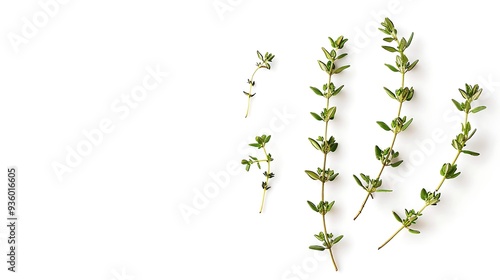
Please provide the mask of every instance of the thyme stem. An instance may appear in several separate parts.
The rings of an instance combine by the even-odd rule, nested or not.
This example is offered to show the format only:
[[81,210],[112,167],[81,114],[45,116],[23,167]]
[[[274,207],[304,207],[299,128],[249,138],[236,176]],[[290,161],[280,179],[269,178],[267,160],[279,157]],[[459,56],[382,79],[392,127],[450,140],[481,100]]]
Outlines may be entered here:
[[[266,159],[267,165],[267,174],[269,174],[271,173],[270,169],[271,169],[270,163],[269,156],[265,148],[265,145],[262,146]],[[261,204],[260,208],[259,213],[262,213],[264,205],[267,188],[263,188],[263,192]],[[266,176],[266,178],[265,185],[268,186],[269,176]]]
[[245,118],[247,118],[249,113],[250,107],[250,99],[252,96],[252,91],[254,84],[254,77],[257,71],[261,68],[263,68],[260,66],[256,68],[251,77],[249,84],[250,89],[249,87],[248,97],[247,108],[245,116]]

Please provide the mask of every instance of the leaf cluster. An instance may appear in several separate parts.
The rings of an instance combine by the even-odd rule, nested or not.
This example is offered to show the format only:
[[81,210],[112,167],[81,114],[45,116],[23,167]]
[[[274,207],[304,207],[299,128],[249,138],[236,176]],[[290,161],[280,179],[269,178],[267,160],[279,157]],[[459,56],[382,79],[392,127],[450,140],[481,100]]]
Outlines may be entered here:
[[404,228],[408,229],[409,232],[414,234],[418,234],[421,232],[420,231],[413,229],[410,228],[410,226],[416,224],[417,219],[423,214],[420,212],[415,211],[417,210],[411,209],[412,210],[405,209],[405,218],[401,218],[397,213],[393,211],[393,215],[398,222],[401,223]]
[[271,135],[263,135],[261,136],[256,136],[255,139],[256,143],[253,143],[249,144],[250,146],[255,147],[259,149],[264,147],[266,143],[268,143],[270,141],[271,137]]
[[338,67],[335,64],[336,61],[341,59],[348,55],[347,53],[337,54],[338,50],[342,49],[348,40],[342,36],[341,36],[334,40],[330,37],[329,38],[332,47],[333,48],[329,51],[323,47],[322,50],[327,60],[324,62],[318,59],[318,64],[321,69],[329,75],[338,74],[344,70],[350,67],[350,65],[346,65]]
[[375,145],[375,155],[377,159],[381,162],[383,166],[390,166],[394,168],[397,167],[402,164],[403,160],[396,160],[400,153],[389,147],[383,150],[381,150],[379,146]]
[[[311,89],[316,95],[324,97],[328,99],[333,96],[334,96],[338,95],[343,88],[344,87],[343,85],[337,88],[331,81],[329,84],[325,84],[322,86],[322,90],[319,90],[318,88],[310,86]],[[321,118],[317,120],[323,120],[325,119]]]
[[316,149],[320,151],[325,154],[336,151],[338,147],[338,144],[333,136],[330,136],[328,140],[327,140],[322,136],[318,136],[316,140],[312,138],[308,138],[312,146]]
[[271,66],[270,61],[271,63],[274,58],[276,56],[272,54],[267,52],[263,55],[258,51],[257,50],[257,55],[260,61],[256,63],[256,65],[258,68],[262,68],[271,69]]
[[[467,115],[470,113],[474,114],[484,110],[487,106],[478,106],[473,108],[472,105],[473,101],[475,101],[481,96],[482,90],[477,84],[473,86],[465,83],[465,89],[458,89],[465,102],[459,102],[452,98],[453,103],[458,110],[463,112]],[[458,151],[469,155],[476,156],[480,155],[479,153],[472,151],[468,150],[464,150],[467,141],[472,138],[475,133],[476,133],[476,129],[472,130],[470,122],[469,122],[466,117],[466,121],[462,125],[462,131],[452,141],[452,146]]]
[[413,98],[414,94],[414,90],[413,87],[407,88],[409,87],[399,88],[394,91],[394,92],[390,90],[386,87],[384,87],[385,92],[387,93],[389,97],[399,102],[409,101]]
[[323,170],[324,169],[317,167],[317,172],[309,170],[306,170],[305,173],[313,180],[318,180],[323,183],[327,182],[328,181],[333,181],[339,174],[340,173],[335,173],[334,170],[328,169],[330,168]]
[[414,35],[413,31],[408,39],[403,37],[399,39],[397,34],[397,30],[394,26],[393,22],[389,18],[385,18],[384,22],[381,23],[382,27],[378,29],[387,35],[383,40],[389,43],[395,42],[395,46],[391,46],[383,45],[382,48],[392,53],[398,52],[399,53],[396,57],[395,66],[389,64],[385,64],[391,71],[395,72],[399,72],[403,74],[408,72],[412,70],[417,64],[419,60],[417,60],[410,62],[408,58],[403,52],[410,46]]
[[378,178],[373,179],[368,175],[366,175],[360,172],[360,176],[363,181],[362,181],[355,175],[353,175],[354,178],[357,184],[371,195],[375,192],[392,192],[392,190],[384,189],[380,189],[378,188],[382,186],[382,179]]
[[396,134],[398,134],[403,131],[404,131],[409,127],[413,120],[413,118],[407,120],[406,116],[402,117],[398,117],[394,118],[391,122],[391,126],[387,125],[386,123],[382,121],[378,121],[376,122],[382,129],[386,131],[390,131]]
[[461,172],[457,172],[457,164],[448,163],[444,163],[440,171],[440,175],[444,177],[446,178],[444,179],[453,179],[457,177],[461,174]]
[[431,205],[435,206],[436,205],[440,202],[441,193],[440,193],[436,191],[432,192],[428,191],[424,188],[422,188],[420,195],[421,199],[425,202],[427,206]]
[[343,235],[340,235],[334,238],[333,234],[329,233],[325,236],[326,235],[322,232],[318,232],[320,233],[314,235],[321,243],[322,241],[322,245],[312,245],[308,247],[313,250],[324,251],[325,249],[329,249],[334,245],[338,243],[343,237]]
[[312,210],[323,215],[324,215],[329,212],[332,208],[335,202],[335,201],[330,202],[326,201],[321,201],[316,205],[312,202],[311,201],[307,201],[308,204]]

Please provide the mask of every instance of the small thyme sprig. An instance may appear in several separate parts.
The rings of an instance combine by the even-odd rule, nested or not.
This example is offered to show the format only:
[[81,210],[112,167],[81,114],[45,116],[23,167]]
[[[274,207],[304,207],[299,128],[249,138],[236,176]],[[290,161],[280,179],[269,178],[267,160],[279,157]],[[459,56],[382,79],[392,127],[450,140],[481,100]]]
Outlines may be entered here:
[[265,159],[259,159],[253,156],[249,156],[249,159],[244,159],[240,162],[245,166],[246,171],[249,171],[252,164],[256,164],[259,169],[261,169],[261,162],[267,162],[267,170],[263,174],[266,178],[264,182],[262,182],[263,194],[260,208],[259,213],[262,213],[265,199],[266,193],[271,187],[269,184],[269,179],[274,178],[275,174],[271,172],[271,166],[270,162],[273,161],[271,154],[266,152],[266,144],[271,140],[271,135],[264,135],[255,137],[256,143],[251,143],[249,145],[258,149],[262,149],[264,153]]
[[260,61],[256,63],[257,68],[255,70],[252,75],[250,79],[246,80],[249,85],[249,92],[243,91],[244,94],[248,96],[247,108],[245,118],[248,116],[250,108],[250,99],[257,93],[252,93],[252,90],[255,85],[255,82],[254,77],[256,73],[259,69],[264,68],[270,70],[271,68],[271,64],[270,64],[275,56],[271,53],[267,53],[267,51],[264,56],[258,51],[257,50],[257,55]]
[[308,138],[314,148],[323,154],[323,160],[322,167],[318,167],[317,171],[305,170],[306,174],[313,180],[317,180],[321,182],[321,200],[316,204],[310,201],[307,202],[311,209],[322,216],[323,230],[314,235],[323,245],[312,245],[308,248],[315,250],[324,251],[326,248],[329,252],[334,267],[338,272],[338,268],[331,248],[342,239],[343,235],[335,236],[327,231],[326,220],[325,216],[332,208],[335,201],[329,202],[325,200],[325,183],[328,181],[333,181],[339,174],[326,167],[328,154],[336,151],[338,144],[333,136],[328,136],[328,123],[335,118],[336,106],[330,106],[330,98],[340,93],[344,85],[336,87],[332,81],[332,76],[341,72],[351,65],[346,65],[338,67],[335,63],[347,55],[347,53],[337,54],[338,51],[343,48],[348,39],[341,36],[335,40],[329,38],[331,45],[333,49],[329,51],[324,48],[321,48],[327,60],[326,64],[318,59],[319,68],[328,74],[328,82],[323,85],[322,91],[314,87],[310,87],[314,93],[326,99],[326,107],[319,113],[310,112],[314,119],[324,122],[324,135],[316,137],[318,139]]
[[395,47],[389,46],[381,46],[386,50],[392,53],[398,53],[396,57],[395,66],[389,64],[385,64],[390,70],[401,74],[401,86],[393,92],[384,86],[385,92],[393,99],[399,103],[397,117],[393,119],[390,126],[381,120],[376,122],[383,130],[393,132],[393,137],[389,148],[382,149],[377,145],[375,148],[375,155],[377,160],[381,162],[381,167],[375,179],[369,178],[371,177],[362,173],[360,175],[362,182],[355,174],[353,176],[357,184],[367,193],[360,209],[354,219],[355,221],[362,212],[367,202],[369,197],[373,197],[374,192],[392,192],[392,190],[386,189],[381,189],[382,183],[381,177],[385,167],[390,166],[394,168],[399,166],[404,160],[398,160],[399,153],[393,149],[396,141],[397,135],[408,128],[414,119],[412,118],[408,120],[406,116],[401,117],[402,104],[406,101],[410,101],[414,95],[414,91],[413,87],[409,88],[405,86],[405,74],[413,69],[418,64],[418,59],[411,63],[404,52],[410,45],[414,36],[413,32],[408,39],[398,37],[397,32],[392,21],[388,17],[381,24],[383,28],[378,29],[390,37],[382,39],[386,42],[396,42]]
[[425,202],[422,208],[417,211],[413,209],[409,210],[405,208],[405,218],[401,218],[396,212],[392,212],[396,220],[401,223],[401,227],[385,242],[377,249],[383,248],[388,243],[400,232],[404,229],[408,229],[410,233],[419,234],[420,231],[410,228],[410,226],[415,224],[422,213],[428,206],[435,206],[440,202],[441,194],[439,191],[445,180],[454,179],[462,173],[457,171],[457,160],[462,153],[474,156],[479,156],[479,153],[469,150],[465,150],[466,144],[472,137],[475,133],[477,129],[471,130],[471,125],[468,119],[470,113],[477,113],[487,108],[484,106],[479,106],[472,109],[472,103],[480,97],[482,91],[477,84],[473,86],[466,84],[464,89],[458,89],[465,101],[461,103],[453,99],[452,101],[458,110],[465,113],[465,119],[461,126],[462,130],[451,143],[454,149],[457,151],[451,163],[444,163],[440,171],[441,179],[434,192],[428,191],[424,188],[421,190],[420,195],[421,199]]

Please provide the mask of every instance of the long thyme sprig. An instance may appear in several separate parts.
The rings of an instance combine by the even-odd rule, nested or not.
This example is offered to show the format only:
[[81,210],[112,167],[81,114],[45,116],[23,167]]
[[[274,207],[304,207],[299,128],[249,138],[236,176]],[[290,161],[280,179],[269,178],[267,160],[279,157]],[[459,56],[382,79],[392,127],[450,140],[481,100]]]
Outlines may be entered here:
[[326,214],[331,211],[335,201],[330,202],[325,200],[325,182],[332,181],[339,175],[333,170],[327,167],[327,158],[329,153],[336,151],[338,144],[333,136],[329,136],[328,131],[330,121],[334,119],[337,107],[330,105],[330,99],[340,93],[344,85],[336,87],[332,81],[333,74],[338,74],[349,67],[349,65],[340,66],[336,65],[337,61],[345,57],[347,53],[338,54],[337,52],[343,48],[348,39],[341,36],[335,40],[329,38],[331,45],[333,49],[329,51],[322,47],[322,49],[327,61],[326,63],[318,60],[319,67],[328,75],[328,82],[322,86],[322,91],[315,87],[310,87],[315,94],[325,98],[326,106],[320,113],[310,112],[314,119],[324,122],[324,132],[322,136],[318,136],[317,139],[309,138],[310,142],[314,148],[323,154],[322,167],[318,167],[317,171],[307,170],[304,172],[313,180],[317,180],[321,182],[321,200],[316,204],[310,201],[307,202],[311,209],[322,216],[322,231],[314,235],[321,243],[321,245],[310,245],[310,249],[322,251],[328,250],[335,270],[339,270],[332,251],[332,247],[342,239],[343,235],[335,236],[327,230]]
[[409,101],[413,98],[414,92],[413,86],[409,88],[405,86],[405,77],[406,73],[412,70],[417,64],[418,60],[410,62],[404,51],[409,47],[413,39],[413,32],[408,39],[398,37],[397,31],[392,21],[387,17],[381,24],[383,28],[378,29],[388,36],[382,40],[389,43],[394,42],[396,46],[381,46],[386,50],[392,53],[397,53],[396,57],[395,66],[390,64],[385,64],[391,71],[400,73],[401,77],[401,86],[394,91],[384,87],[385,92],[389,95],[390,98],[396,100],[398,104],[397,116],[392,121],[390,126],[381,120],[376,122],[384,131],[391,131],[393,135],[391,143],[388,148],[383,149],[376,145],[375,150],[376,159],[381,162],[381,167],[376,177],[373,179],[368,175],[360,173],[361,181],[355,174],[353,176],[357,184],[366,192],[366,196],[358,212],[354,218],[355,221],[362,212],[369,198],[376,192],[390,192],[393,190],[380,188],[382,185],[382,174],[387,166],[398,167],[404,160],[398,160],[399,152],[394,150],[395,143],[398,135],[409,127],[414,118],[407,120],[407,116],[401,117],[402,106],[405,101]]

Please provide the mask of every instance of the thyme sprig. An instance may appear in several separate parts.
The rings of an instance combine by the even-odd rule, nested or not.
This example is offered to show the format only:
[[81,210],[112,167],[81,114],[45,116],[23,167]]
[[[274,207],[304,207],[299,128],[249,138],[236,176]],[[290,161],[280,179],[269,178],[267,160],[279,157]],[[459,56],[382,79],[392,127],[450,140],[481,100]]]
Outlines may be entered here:
[[246,171],[249,171],[253,164],[257,165],[258,169],[261,169],[261,163],[267,163],[267,170],[263,174],[265,177],[265,181],[263,181],[261,185],[263,190],[262,199],[260,208],[259,213],[262,213],[264,205],[267,189],[268,191],[271,187],[269,184],[269,179],[274,178],[275,174],[271,172],[271,161],[273,161],[271,154],[266,151],[266,144],[271,140],[271,135],[264,135],[255,137],[256,143],[251,143],[249,145],[258,149],[262,149],[264,154],[264,159],[259,159],[256,157],[250,155],[248,159],[244,159],[240,162],[245,166]]
[[255,86],[255,82],[254,77],[258,70],[262,68],[264,68],[270,70],[271,68],[271,63],[275,56],[271,53],[266,52],[263,56],[257,49],[257,55],[260,61],[256,63],[257,68],[254,71],[250,79],[247,79],[247,83],[249,84],[249,90],[248,92],[244,91],[242,92],[247,96],[248,96],[247,108],[245,116],[245,118],[247,118],[249,113],[250,107],[250,99],[256,95],[256,93],[252,93],[253,87]]
[[325,183],[334,180],[338,175],[335,171],[327,167],[327,160],[328,154],[336,151],[338,144],[333,136],[329,136],[328,132],[329,122],[334,119],[337,107],[330,105],[330,99],[340,93],[344,85],[337,87],[332,81],[333,74],[339,74],[351,65],[340,66],[336,65],[337,61],[345,57],[348,53],[338,53],[344,46],[348,39],[341,36],[335,40],[329,38],[332,47],[329,51],[324,48],[322,50],[326,58],[326,63],[322,61],[318,60],[319,68],[328,75],[328,81],[323,85],[322,90],[315,87],[310,87],[313,92],[317,95],[325,98],[326,105],[320,113],[311,112],[312,117],[317,120],[324,122],[324,132],[322,136],[318,136],[316,139],[308,138],[311,145],[323,155],[322,167],[318,167],[316,171],[306,170],[305,173],[313,180],[321,181],[321,200],[317,203],[307,201],[310,208],[322,216],[322,231],[314,235],[317,240],[321,242],[321,245],[310,245],[310,249],[322,251],[328,250],[335,270],[339,270],[332,251],[332,247],[342,239],[344,235],[335,236],[327,230],[326,220],[325,215],[331,211],[335,201],[328,202],[325,198]]
[[395,62],[395,66],[390,64],[385,64],[392,72],[400,73],[401,77],[401,86],[393,91],[384,86],[384,89],[390,98],[398,102],[397,116],[393,119],[389,125],[382,121],[377,121],[377,123],[383,130],[392,132],[393,136],[390,146],[383,149],[376,145],[375,148],[375,157],[381,163],[381,167],[376,177],[372,178],[368,175],[360,173],[361,180],[355,175],[353,175],[354,179],[359,186],[366,192],[366,196],[358,212],[354,218],[355,221],[362,212],[367,202],[369,197],[374,198],[373,194],[376,192],[393,192],[389,189],[382,189],[382,175],[385,168],[389,166],[395,168],[399,166],[404,161],[398,159],[400,153],[393,149],[398,135],[409,127],[413,120],[401,115],[403,103],[412,99],[414,95],[414,88],[405,86],[405,74],[415,68],[419,60],[410,62],[404,51],[411,45],[414,36],[413,32],[408,39],[398,36],[397,30],[392,22],[389,18],[385,18],[385,21],[381,23],[382,27],[378,29],[388,36],[383,39],[387,43],[395,43],[395,46],[382,46],[382,48],[391,53],[397,53]]

